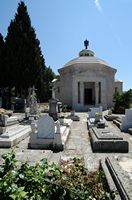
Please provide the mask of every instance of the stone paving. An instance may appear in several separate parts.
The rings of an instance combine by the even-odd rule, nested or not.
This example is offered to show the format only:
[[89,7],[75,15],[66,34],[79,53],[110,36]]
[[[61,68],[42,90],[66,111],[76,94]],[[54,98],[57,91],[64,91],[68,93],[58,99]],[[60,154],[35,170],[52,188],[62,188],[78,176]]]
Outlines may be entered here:
[[[90,170],[96,170],[97,167],[98,169],[100,159],[104,159],[107,156],[113,157],[123,156],[132,158],[132,137],[130,134],[121,132],[116,125],[111,122],[106,122],[109,126],[112,131],[114,132],[118,132],[123,138],[129,142],[129,153],[125,153],[121,154],[117,153],[93,153],[91,148],[90,141],[88,133],[87,124],[87,113],[77,113],[80,117],[80,121],[74,121],[71,126],[71,134],[70,134],[64,151],[57,154],[53,153],[49,150],[34,150],[28,149],[28,147],[29,137],[20,142],[17,146],[13,148],[16,153],[16,156],[17,160],[24,162],[26,161],[30,163],[31,164],[33,164],[45,157],[51,162],[54,161],[54,162],[58,162],[58,161],[60,154],[62,159],[67,159],[71,157],[84,157],[86,167]],[[6,149],[0,148],[0,155],[7,152],[11,151],[13,149]]]
[[72,126],[71,127],[71,133],[67,142],[66,148],[62,154],[62,158],[67,159],[65,158],[77,156],[78,157],[84,157],[86,166],[88,169],[92,171],[97,169],[98,168],[100,159],[103,159],[108,156],[111,157],[115,157],[115,158],[119,156],[132,157],[132,137],[130,134],[121,132],[117,126],[112,122],[107,121],[106,123],[109,127],[113,133],[117,133],[120,134],[123,139],[128,141],[129,143],[129,153],[93,153],[91,148],[90,141],[88,133],[87,124],[87,113],[77,113],[80,117],[80,122],[73,122]]

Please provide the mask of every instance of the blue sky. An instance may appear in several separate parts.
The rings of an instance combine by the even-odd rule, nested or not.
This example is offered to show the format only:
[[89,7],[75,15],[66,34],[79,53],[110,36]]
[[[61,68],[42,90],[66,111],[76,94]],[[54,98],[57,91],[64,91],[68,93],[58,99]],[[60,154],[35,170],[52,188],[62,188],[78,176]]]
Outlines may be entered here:
[[[123,88],[125,90],[132,88],[132,0],[23,0],[27,6],[29,15],[31,19],[32,25],[36,31],[37,37],[40,41],[40,45],[45,59],[46,65],[51,67],[55,73],[57,73],[57,69],[63,66],[67,62],[72,59],[78,56],[79,51],[84,48],[83,41],[87,38],[90,42],[89,48],[95,52],[95,56],[100,58],[104,60],[108,63],[113,67],[117,69],[116,78],[117,79],[124,81]],[[5,38],[7,33],[7,29],[16,12],[19,0],[0,0],[0,31]]]

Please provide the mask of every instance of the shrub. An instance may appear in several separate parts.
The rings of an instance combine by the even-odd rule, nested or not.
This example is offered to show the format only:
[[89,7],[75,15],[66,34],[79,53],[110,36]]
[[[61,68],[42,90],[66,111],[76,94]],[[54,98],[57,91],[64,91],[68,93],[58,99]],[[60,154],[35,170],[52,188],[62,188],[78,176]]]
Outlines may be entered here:
[[132,101],[132,89],[131,89],[126,92],[120,93],[122,94],[118,93],[115,93],[114,97],[114,101],[115,103],[113,112],[116,113],[123,114],[125,113],[125,109],[127,109],[131,107]]
[[20,200],[24,199],[35,200],[82,200],[80,199],[88,200],[92,199],[94,200],[98,199],[99,200],[111,199],[110,195],[106,186],[105,177],[104,172],[100,169],[95,172],[89,173],[85,167],[84,168],[83,160],[75,158],[71,160],[67,161],[63,161],[59,169],[54,163],[49,166],[46,159],[41,160],[39,163],[34,166],[31,166],[27,163],[23,163],[18,168],[14,153],[3,154],[4,163],[0,167],[0,194],[1,200],[9,199]]

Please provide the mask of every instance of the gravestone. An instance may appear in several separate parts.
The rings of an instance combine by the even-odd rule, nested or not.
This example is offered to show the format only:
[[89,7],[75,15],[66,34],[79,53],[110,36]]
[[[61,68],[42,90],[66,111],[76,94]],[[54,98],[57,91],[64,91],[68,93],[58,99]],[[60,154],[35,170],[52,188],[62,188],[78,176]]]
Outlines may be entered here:
[[54,120],[55,122],[58,118],[58,100],[56,99],[50,99],[49,102],[49,114]]
[[88,112],[88,116],[87,125],[89,130],[91,127],[97,126],[95,127],[99,128],[105,128],[106,124],[105,126],[105,122],[103,116],[102,107],[100,106],[101,107],[91,108],[90,108]]
[[70,131],[69,127],[63,126],[61,126],[59,121],[54,122],[53,118],[51,117],[47,114],[45,114],[45,115],[38,119],[38,120],[36,123],[35,121],[31,123],[32,132],[30,136],[30,140],[28,146],[30,147],[28,148],[39,149],[48,149],[58,151],[62,151],[66,142]]
[[67,118],[69,118],[74,121],[80,121],[80,117],[75,113],[75,110],[72,110],[71,113]]
[[120,125],[121,132],[122,131],[127,132],[129,128],[132,128],[132,108],[128,109],[126,109],[125,112],[125,116],[122,117],[121,127]]
[[89,108],[88,113],[88,118],[95,118],[96,114],[98,113],[100,116],[101,118],[102,114],[102,106],[98,107]]
[[44,116],[39,119],[37,124],[38,130],[38,137],[41,138],[48,138],[53,139],[55,134],[55,129],[54,120],[48,115],[45,114]]
[[35,91],[35,87],[33,85],[33,88],[29,88],[28,92],[29,92],[26,103],[25,116],[27,118],[30,120],[38,119],[38,110],[37,99]]
[[123,139],[118,133],[114,133],[107,127],[103,128],[91,127],[89,130],[90,139],[93,152],[99,152],[108,153],[106,152],[113,153],[111,152],[127,153],[129,150],[129,145],[127,141],[123,140]]
[[[108,183],[110,179],[112,179],[111,183],[115,184],[117,190],[115,190],[115,195],[118,194],[119,194],[118,198],[114,198],[114,199],[131,200],[132,198],[132,158],[127,156],[122,156],[123,155],[119,156],[115,156],[117,157],[111,156],[113,157],[107,157],[105,158],[105,162],[103,165],[103,170],[108,173],[105,173]],[[103,163],[103,161],[101,162]]]
[[6,147],[4,148],[9,147],[7,148],[11,147],[19,142],[28,136],[29,136],[29,135],[31,131],[31,127],[28,125],[20,125],[18,121],[18,118],[15,116],[8,117],[10,116],[3,114],[1,114],[0,117],[0,147]]
[[37,122],[33,122],[31,125],[32,131],[32,135],[31,133],[29,144],[29,148],[40,149],[47,149],[56,150],[58,151],[63,149],[62,143],[61,140],[61,136],[59,132],[59,130],[60,130],[58,126],[60,126],[58,123],[57,128],[56,130],[55,125],[55,123],[52,117],[51,117],[47,114],[45,114],[45,115],[40,118],[39,118]]
[[15,116],[13,116],[9,117],[8,115],[4,114],[0,114],[0,126],[3,127],[4,127],[18,123],[18,118]]
[[12,97],[11,100],[11,109],[15,112],[25,112],[25,108],[26,104],[25,99],[16,97]]

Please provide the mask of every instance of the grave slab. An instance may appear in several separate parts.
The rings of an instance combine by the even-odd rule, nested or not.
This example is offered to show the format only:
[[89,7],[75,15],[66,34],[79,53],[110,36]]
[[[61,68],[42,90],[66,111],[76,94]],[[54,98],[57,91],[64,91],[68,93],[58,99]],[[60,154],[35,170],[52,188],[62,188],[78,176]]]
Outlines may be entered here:
[[40,118],[37,122],[31,124],[32,130],[32,132],[30,136],[29,147],[29,148],[40,149],[49,149],[57,151],[61,151],[63,150],[69,134],[70,132],[70,128],[66,126],[61,126],[59,121],[58,119],[55,123],[54,121],[52,117],[51,117],[47,114],[46,114]]
[[97,127],[93,127],[89,129],[89,132],[91,144],[94,153],[95,152],[104,152],[102,153],[109,152],[116,152],[127,153],[128,151],[128,142],[123,140],[123,138],[116,134],[111,132],[108,128],[102,128],[104,129],[99,128],[99,130]]
[[[122,200],[131,200],[132,198],[132,178],[129,174],[130,172],[132,176],[132,159],[128,157],[122,156],[121,156],[117,158],[113,157],[108,158],[108,156],[105,160],[105,163],[110,174],[116,186]],[[127,169],[126,167],[127,165]]]
[[22,140],[29,136],[29,135],[31,132],[31,127],[28,125],[21,125],[17,124],[15,125],[4,127],[3,131],[2,129],[3,133],[0,136],[0,147],[9,148],[17,144]]

